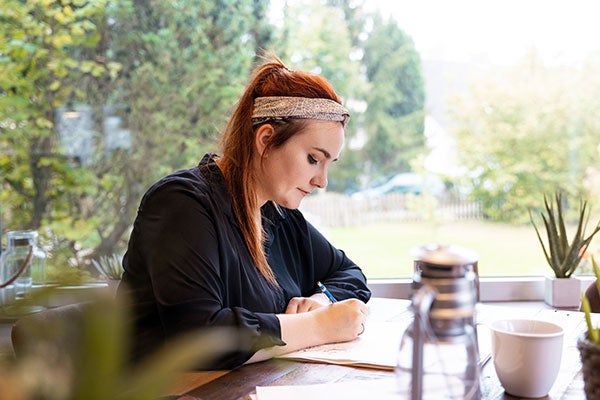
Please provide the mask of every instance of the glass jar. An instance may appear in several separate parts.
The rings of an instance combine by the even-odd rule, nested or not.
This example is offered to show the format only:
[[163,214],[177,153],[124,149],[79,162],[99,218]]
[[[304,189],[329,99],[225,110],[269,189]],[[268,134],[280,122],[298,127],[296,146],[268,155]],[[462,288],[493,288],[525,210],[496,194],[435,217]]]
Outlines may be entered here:
[[[33,230],[28,230],[24,231],[12,231],[7,233],[7,247],[0,257],[0,279],[3,284],[13,279],[13,281],[0,290],[0,304],[5,305],[13,303],[15,300],[30,297],[33,284],[43,284],[45,280],[46,256],[45,252],[37,246],[37,242],[38,232]],[[19,273],[20,268],[26,260],[31,248],[33,252],[31,262],[23,271]]]

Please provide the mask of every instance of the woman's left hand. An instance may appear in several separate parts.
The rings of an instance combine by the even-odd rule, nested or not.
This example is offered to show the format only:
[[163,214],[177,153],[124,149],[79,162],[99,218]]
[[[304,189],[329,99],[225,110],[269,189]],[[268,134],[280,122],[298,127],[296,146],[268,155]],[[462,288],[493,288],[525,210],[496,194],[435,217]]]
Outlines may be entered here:
[[329,299],[325,295],[321,293],[317,293],[309,297],[295,297],[290,300],[287,306],[285,313],[290,314],[308,312],[321,307],[329,305],[330,303]]

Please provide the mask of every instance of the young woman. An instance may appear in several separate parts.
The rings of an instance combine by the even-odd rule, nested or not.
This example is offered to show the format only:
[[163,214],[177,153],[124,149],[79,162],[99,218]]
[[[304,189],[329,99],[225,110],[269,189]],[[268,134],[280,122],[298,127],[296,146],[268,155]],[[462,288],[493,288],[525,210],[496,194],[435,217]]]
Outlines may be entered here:
[[[125,270],[119,292],[128,295],[133,307],[136,358],[153,351],[177,334],[208,327],[234,327],[248,339],[242,348],[219,359],[211,368],[231,368],[245,363],[263,360],[282,353],[320,344],[352,340],[362,333],[370,295],[363,272],[342,251],[332,246],[297,210],[303,198],[317,188],[326,188],[328,167],[339,158],[344,139],[344,129],[350,115],[328,81],[316,75],[287,69],[281,61],[274,57],[255,70],[251,79],[223,133],[221,155],[206,154],[197,167],[169,175],[153,185],[142,199],[123,262]],[[317,287],[317,281],[323,282],[337,301],[332,303]]]

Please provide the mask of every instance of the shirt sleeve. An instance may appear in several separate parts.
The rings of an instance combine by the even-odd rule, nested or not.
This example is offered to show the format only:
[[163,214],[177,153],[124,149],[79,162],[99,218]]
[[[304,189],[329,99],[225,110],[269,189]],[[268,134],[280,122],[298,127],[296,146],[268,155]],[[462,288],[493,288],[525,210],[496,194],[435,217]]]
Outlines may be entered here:
[[182,333],[206,327],[231,327],[239,333],[238,351],[225,355],[210,368],[230,368],[241,364],[246,361],[259,349],[276,345],[283,345],[279,320],[274,313],[254,312],[243,307],[234,307],[227,304],[231,296],[227,280],[232,278],[223,274],[224,255],[219,251],[219,225],[228,223],[223,216],[215,212],[209,196],[202,197],[193,186],[179,183],[164,185],[147,199],[140,210],[135,228],[138,234],[135,240],[135,247],[146,267],[161,324],[167,339]]
[[356,298],[367,303],[371,296],[371,293],[367,285],[367,280],[360,267],[347,257],[345,252],[335,247],[311,224],[307,220],[308,234],[310,239],[314,257],[313,262],[317,269],[317,279],[323,283],[337,300],[342,300],[350,298]]

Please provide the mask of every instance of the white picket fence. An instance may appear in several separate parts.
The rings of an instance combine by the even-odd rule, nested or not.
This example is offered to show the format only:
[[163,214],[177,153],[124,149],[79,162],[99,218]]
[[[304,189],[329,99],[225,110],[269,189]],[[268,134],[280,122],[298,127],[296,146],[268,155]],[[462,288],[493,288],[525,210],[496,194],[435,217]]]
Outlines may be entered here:
[[328,227],[350,226],[382,221],[413,221],[438,220],[451,221],[484,218],[479,203],[472,202],[449,195],[438,197],[424,194],[419,195],[395,193],[372,199],[358,198],[331,192],[323,192],[305,198],[302,203],[300,209],[311,220],[317,221],[321,226]]

